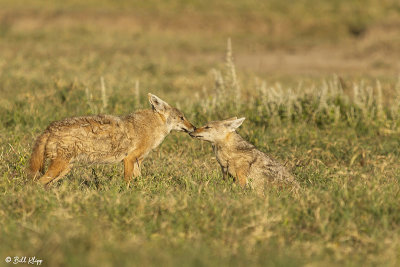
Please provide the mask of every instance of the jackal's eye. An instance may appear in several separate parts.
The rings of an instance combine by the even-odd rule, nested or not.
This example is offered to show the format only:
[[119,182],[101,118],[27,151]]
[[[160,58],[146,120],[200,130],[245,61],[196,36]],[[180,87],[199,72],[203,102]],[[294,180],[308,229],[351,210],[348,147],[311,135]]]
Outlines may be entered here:
[[183,115],[182,117],[181,115],[180,118],[183,122],[184,118]]

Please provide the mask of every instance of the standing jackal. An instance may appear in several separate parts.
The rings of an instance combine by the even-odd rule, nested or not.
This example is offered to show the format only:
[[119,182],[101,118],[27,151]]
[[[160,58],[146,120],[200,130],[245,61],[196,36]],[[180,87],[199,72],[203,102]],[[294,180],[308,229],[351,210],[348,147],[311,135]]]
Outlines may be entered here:
[[216,158],[221,167],[224,180],[228,173],[243,187],[247,184],[258,191],[263,190],[266,182],[290,184],[297,186],[297,183],[291,174],[287,171],[285,167],[264,153],[256,149],[256,147],[245,140],[235,131],[243,122],[245,118],[238,119],[236,117],[226,120],[209,122],[204,126],[195,130],[189,134],[193,137],[210,142],[212,143]]
[[152,149],[156,148],[172,130],[190,132],[196,128],[185,118],[182,112],[166,103],[155,95],[148,94],[149,99],[152,109],[144,110],[139,110],[134,113],[120,117],[108,115],[100,115],[68,118],[51,123],[47,128],[37,139],[30,159],[29,168],[30,175],[35,179],[39,172],[43,173],[46,159],[50,159],[50,164],[45,174],[38,180],[44,185],[62,178],[76,162],[91,163],[116,163],[124,160],[124,177],[127,182],[133,177],[139,176],[141,163]]

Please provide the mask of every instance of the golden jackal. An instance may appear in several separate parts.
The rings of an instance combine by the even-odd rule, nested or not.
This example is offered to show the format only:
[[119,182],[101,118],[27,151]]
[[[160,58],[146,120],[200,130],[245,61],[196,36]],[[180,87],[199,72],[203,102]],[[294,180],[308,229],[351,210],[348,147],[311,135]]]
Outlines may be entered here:
[[196,128],[185,118],[182,112],[166,103],[155,95],[148,94],[149,99],[152,109],[138,111],[128,115],[120,117],[108,115],[100,115],[69,118],[51,123],[43,133],[36,140],[30,160],[29,171],[34,180],[39,173],[43,173],[45,160],[50,158],[50,164],[45,174],[38,180],[44,185],[62,178],[76,162],[91,163],[114,163],[124,161],[124,177],[127,182],[133,177],[139,176],[141,163],[151,150],[157,147],[172,130],[190,132]]
[[204,126],[195,130],[189,134],[193,137],[210,142],[212,143],[216,158],[221,167],[224,180],[228,173],[243,187],[247,184],[258,191],[262,192],[266,182],[275,182],[287,184],[289,183],[297,187],[297,183],[292,176],[286,169],[286,168],[261,151],[257,150],[255,146],[246,141],[238,134],[235,131],[243,122],[245,118],[238,119],[236,117],[226,120],[209,122]]

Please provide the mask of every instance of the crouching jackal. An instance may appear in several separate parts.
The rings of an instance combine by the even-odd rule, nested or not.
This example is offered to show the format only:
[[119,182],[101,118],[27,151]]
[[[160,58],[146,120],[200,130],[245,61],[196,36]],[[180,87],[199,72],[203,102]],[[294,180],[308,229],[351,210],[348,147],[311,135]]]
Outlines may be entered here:
[[285,167],[264,153],[256,149],[256,147],[245,140],[235,131],[243,122],[245,118],[238,119],[236,117],[226,120],[209,122],[204,126],[197,129],[189,134],[193,137],[212,143],[216,158],[221,167],[224,180],[229,172],[242,187],[248,184],[252,188],[259,192],[263,192],[264,186],[269,182],[283,184],[293,185],[297,188],[297,183]]
[[114,163],[124,161],[124,177],[127,182],[131,179],[132,175],[135,177],[140,175],[141,163],[152,149],[156,148],[172,130],[190,132],[196,128],[185,118],[182,112],[166,103],[155,95],[148,94],[149,99],[152,109],[140,110],[128,115],[120,117],[108,115],[102,115],[67,118],[50,124],[47,128],[37,139],[31,156],[28,170],[33,179],[39,176],[39,172],[43,173],[46,159],[50,159],[50,164],[46,172],[38,181],[44,185],[62,178],[76,162],[87,163]]

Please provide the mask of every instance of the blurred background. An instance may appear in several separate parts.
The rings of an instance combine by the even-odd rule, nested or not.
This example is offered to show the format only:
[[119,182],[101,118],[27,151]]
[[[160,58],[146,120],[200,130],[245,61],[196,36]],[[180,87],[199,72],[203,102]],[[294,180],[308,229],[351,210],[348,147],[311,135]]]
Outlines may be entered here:
[[396,79],[400,69],[400,2],[396,0],[334,0],[330,1],[312,0],[300,0],[296,1],[280,0],[256,1],[223,0],[219,1],[205,0],[133,1],[121,0],[54,1],[48,0],[28,1],[16,0],[10,1],[0,0],[0,91],[14,93],[28,89],[42,89],[49,86],[49,80],[84,82],[89,86],[99,82],[99,77],[103,75],[110,86],[131,86],[135,79],[140,79],[143,86],[151,88],[157,78],[157,87],[167,88],[179,86],[184,89],[199,88],[204,82],[200,80],[206,76],[210,69],[223,62],[228,38],[232,40],[234,60],[240,76],[258,76],[265,80],[295,81],[308,78],[315,79],[330,76],[334,73],[344,78],[365,78]]

